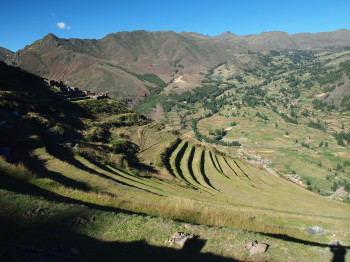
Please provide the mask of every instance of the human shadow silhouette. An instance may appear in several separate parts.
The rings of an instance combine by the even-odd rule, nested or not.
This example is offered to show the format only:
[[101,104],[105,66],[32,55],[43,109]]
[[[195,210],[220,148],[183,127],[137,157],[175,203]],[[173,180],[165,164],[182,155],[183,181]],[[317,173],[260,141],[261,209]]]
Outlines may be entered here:
[[345,262],[345,257],[348,249],[350,249],[350,246],[344,246],[342,245],[338,242],[334,244],[324,244],[305,240],[299,239],[285,235],[281,234],[276,234],[259,232],[259,234],[287,241],[317,247],[329,248],[333,255],[331,262]]
[[349,249],[349,247],[345,247],[339,244],[341,243],[337,242],[336,244],[331,246],[330,249],[330,250],[333,254],[333,258],[332,258],[331,262],[345,262],[345,256],[347,252],[347,249]]
[[196,237],[195,237],[187,240],[182,248],[182,251],[186,253],[192,254],[196,254],[200,253],[200,252],[205,245],[207,241],[203,239],[200,239]]

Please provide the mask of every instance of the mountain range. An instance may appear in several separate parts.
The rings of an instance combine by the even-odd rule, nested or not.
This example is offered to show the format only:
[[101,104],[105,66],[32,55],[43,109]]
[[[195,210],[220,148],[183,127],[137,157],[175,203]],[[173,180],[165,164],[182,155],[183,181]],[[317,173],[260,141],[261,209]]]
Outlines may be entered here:
[[138,101],[148,94],[150,90],[145,86],[154,86],[154,83],[150,82],[139,76],[146,74],[154,74],[160,77],[166,84],[165,92],[170,91],[173,87],[177,87],[176,92],[180,92],[200,85],[208,69],[225,62],[229,70],[228,77],[253,66],[260,67],[261,63],[257,57],[256,52],[263,52],[271,50],[312,50],[316,51],[327,50],[341,50],[350,48],[350,30],[342,29],[333,32],[288,34],[283,32],[266,32],[256,35],[239,36],[229,32],[213,37],[191,32],[176,33],[172,31],[162,31],[152,32],[144,31],[122,32],[107,35],[101,39],[66,39],[60,38],[51,33],[39,40],[14,53],[4,48],[0,49],[0,59],[45,78],[61,81],[69,85],[98,92],[108,92],[111,97],[120,99],[128,97],[131,102]]

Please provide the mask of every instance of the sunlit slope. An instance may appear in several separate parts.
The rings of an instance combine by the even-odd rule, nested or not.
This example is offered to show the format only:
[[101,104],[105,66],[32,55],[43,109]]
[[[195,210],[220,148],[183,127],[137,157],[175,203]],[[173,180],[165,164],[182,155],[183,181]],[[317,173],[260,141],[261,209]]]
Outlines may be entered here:
[[[41,171],[28,178],[18,175],[18,166],[15,172],[6,171],[10,164],[0,162],[4,172],[20,180],[24,179],[29,183],[43,190],[63,197],[101,206],[117,208],[150,215],[181,220],[192,223],[243,228],[259,232],[283,234],[305,239],[310,237],[305,231],[305,227],[316,225],[320,226],[332,233],[327,235],[323,241],[331,241],[331,235],[335,234],[344,241],[350,241],[349,232],[350,222],[348,205],[343,203],[325,198],[304,189],[286,180],[239,160],[217,154],[207,148],[196,145],[191,142],[183,140],[175,145],[168,158],[169,164],[169,172],[173,175],[173,179],[164,179],[136,174],[130,170],[102,164],[77,154],[64,158],[53,151],[42,148],[35,150],[30,161],[34,158]],[[22,163],[27,164],[25,158]]]
[[249,206],[279,211],[315,215],[319,216],[342,217],[349,217],[349,207],[317,195],[301,187],[278,176],[271,174],[265,170],[242,161],[225,156],[218,155],[212,151],[194,145],[189,142],[183,141],[175,148],[169,159],[171,168],[169,171],[177,178],[192,186],[200,191],[208,188],[215,192],[217,198],[224,198],[228,201]]

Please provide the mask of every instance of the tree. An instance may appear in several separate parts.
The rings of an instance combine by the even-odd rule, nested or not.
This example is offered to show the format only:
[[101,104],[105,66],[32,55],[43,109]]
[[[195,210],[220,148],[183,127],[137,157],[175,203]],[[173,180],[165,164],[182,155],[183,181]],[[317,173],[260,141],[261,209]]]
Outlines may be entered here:
[[332,191],[336,191],[338,188],[338,183],[335,181],[334,180],[332,187],[331,185],[331,189]]

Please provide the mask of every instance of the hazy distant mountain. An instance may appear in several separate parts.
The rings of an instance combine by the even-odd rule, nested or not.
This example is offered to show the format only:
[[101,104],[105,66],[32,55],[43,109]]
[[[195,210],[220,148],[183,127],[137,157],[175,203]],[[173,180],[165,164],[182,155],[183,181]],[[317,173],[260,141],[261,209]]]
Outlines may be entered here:
[[288,34],[284,32],[275,31],[273,32],[265,32],[261,34],[257,35],[251,35],[239,37],[231,39],[232,42],[239,43],[243,44],[249,48],[255,48],[259,49],[264,48],[297,49],[304,49],[308,50],[321,49],[330,49],[348,46],[350,46],[350,30],[344,29],[330,32],[315,33],[315,34],[308,33]]
[[4,61],[11,58],[13,56],[13,52],[5,48],[1,47],[0,48],[0,61]]
[[335,49],[350,46],[350,30],[343,29],[338,31],[313,34],[308,33],[291,35],[283,32],[268,32],[257,35],[239,36],[226,32],[218,36],[211,37],[195,33],[184,32],[179,34],[169,31],[149,32],[145,31],[123,32],[108,35],[101,39],[63,39],[50,34],[19,51],[14,54],[10,64],[19,66],[28,71],[47,78],[65,81],[70,85],[89,90],[109,92],[111,96],[119,98],[127,96],[133,96],[132,100],[138,100],[149,91],[144,87],[151,84],[143,81],[132,72],[139,74],[153,73],[157,75],[171,86],[176,86],[190,88],[199,85],[204,77],[200,74],[219,63],[227,61],[236,69],[257,63],[253,57],[247,57],[248,51],[262,51],[272,49]]

